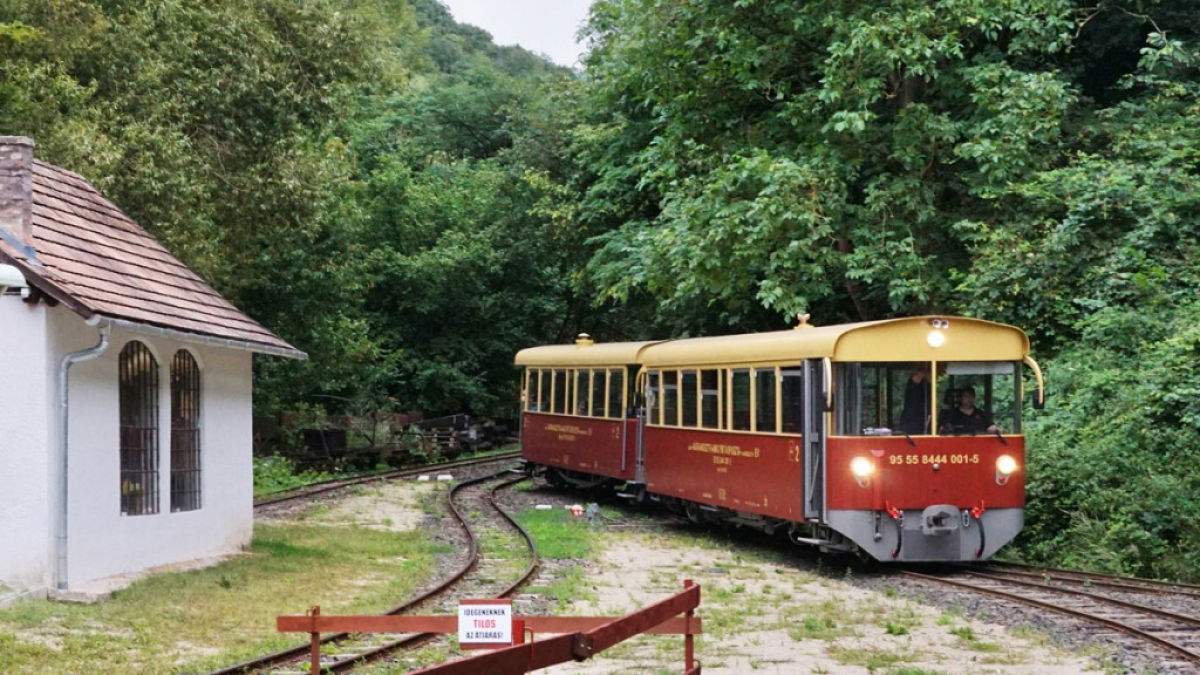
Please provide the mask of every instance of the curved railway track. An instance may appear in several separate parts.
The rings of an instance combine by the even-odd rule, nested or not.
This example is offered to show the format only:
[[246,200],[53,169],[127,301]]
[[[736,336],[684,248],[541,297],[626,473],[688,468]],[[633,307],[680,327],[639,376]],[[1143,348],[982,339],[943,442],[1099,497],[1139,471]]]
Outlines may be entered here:
[[379,481],[410,477],[427,473],[434,473],[446,470],[511,459],[519,459],[521,455],[519,449],[514,451],[411,468],[369,473],[356,476],[312,483],[299,488],[266,495],[254,501],[255,508],[288,501],[302,499],[346,487]]
[[[1129,639],[1143,644],[1148,643],[1170,654],[1173,660],[1168,664],[1192,669],[1200,668],[1200,618],[1111,597],[1085,590],[1033,580],[1028,577],[1046,579],[1045,575],[1036,573],[992,570],[990,565],[944,574],[931,574],[899,569],[900,574],[912,578],[1020,603],[1070,616],[1108,631],[1116,631]],[[1055,570],[1069,582],[1081,585],[1091,577],[1092,586],[1121,586],[1122,592],[1130,592],[1124,587],[1133,587],[1142,592],[1156,583],[1171,586],[1167,583],[1136,579],[1131,580],[1092,573],[1082,573]],[[1142,587],[1126,581],[1135,581],[1148,584]]]
[[[510,469],[505,469],[455,484],[447,493],[446,501],[449,512],[465,535],[468,557],[455,572],[432,588],[388,610],[383,614],[401,614],[425,607],[449,607],[460,597],[508,597],[514,594],[534,576],[540,561],[536,546],[529,533],[496,503],[497,492],[526,479],[525,475],[509,479]],[[345,672],[369,662],[384,658],[399,651],[421,645],[437,636],[430,634],[408,635],[396,638],[380,635],[362,637],[341,633],[324,636],[321,641],[324,647],[321,668],[334,672]],[[241,673],[259,673],[295,667],[309,657],[308,643],[216,670],[210,675],[231,675]],[[518,546],[528,552],[529,560],[516,580],[497,589],[495,579],[505,577],[511,560],[496,552],[505,548],[492,543],[502,530],[507,530],[510,538],[520,540]],[[429,471],[435,467],[425,467],[406,476]],[[475,463],[493,461],[502,456],[491,456]],[[314,493],[310,492],[292,497],[300,498]]]

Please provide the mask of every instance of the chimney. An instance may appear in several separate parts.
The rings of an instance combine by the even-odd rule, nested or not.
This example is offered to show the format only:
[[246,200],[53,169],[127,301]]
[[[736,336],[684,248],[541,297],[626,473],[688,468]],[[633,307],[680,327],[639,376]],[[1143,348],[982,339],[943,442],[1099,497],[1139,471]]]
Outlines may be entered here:
[[34,259],[32,229],[32,169],[34,141],[28,137],[18,136],[0,136],[0,239],[24,254],[27,258]]

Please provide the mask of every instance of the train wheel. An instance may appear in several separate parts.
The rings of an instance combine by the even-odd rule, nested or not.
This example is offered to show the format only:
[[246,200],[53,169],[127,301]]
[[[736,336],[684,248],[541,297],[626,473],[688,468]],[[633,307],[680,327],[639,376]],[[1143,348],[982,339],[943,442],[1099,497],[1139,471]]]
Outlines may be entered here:
[[553,487],[559,489],[565,489],[570,487],[568,482],[564,478],[559,470],[553,467],[548,467],[545,472],[545,477],[548,483]]

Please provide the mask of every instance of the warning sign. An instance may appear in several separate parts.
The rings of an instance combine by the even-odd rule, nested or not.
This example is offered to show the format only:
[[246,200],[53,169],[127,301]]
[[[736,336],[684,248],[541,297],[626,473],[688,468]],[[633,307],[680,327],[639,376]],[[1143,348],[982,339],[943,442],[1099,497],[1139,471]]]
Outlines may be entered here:
[[458,609],[458,634],[460,646],[464,648],[475,648],[498,647],[511,645],[513,641],[512,629],[513,619],[511,599],[462,599]]

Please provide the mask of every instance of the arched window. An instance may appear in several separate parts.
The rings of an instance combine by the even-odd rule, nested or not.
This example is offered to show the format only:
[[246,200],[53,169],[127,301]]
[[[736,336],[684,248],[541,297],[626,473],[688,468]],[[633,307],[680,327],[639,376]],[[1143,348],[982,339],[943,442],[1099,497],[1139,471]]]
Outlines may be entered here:
[[159,413],[158,394],[159,383],[158,364],[149,349],[141,342],[131,341],[122,350],[119,357],[120,474],[121,511],[123,515],[143,515],[159,513],[159,439],[158,417]]
[[200,402],[201,395],[200,372],[194,357],[187,350],[178,350],[174,356],[171,366],[171,512],[196,510],[201,508],[202,495],[201,468]]

